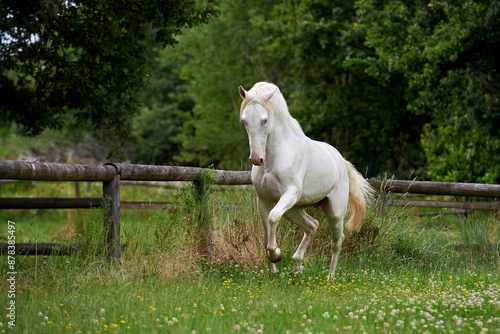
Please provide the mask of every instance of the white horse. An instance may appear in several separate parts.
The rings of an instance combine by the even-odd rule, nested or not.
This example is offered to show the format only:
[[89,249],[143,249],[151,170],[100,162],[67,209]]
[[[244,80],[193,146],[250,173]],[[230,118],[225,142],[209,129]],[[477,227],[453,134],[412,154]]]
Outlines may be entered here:
[[349,230],[359,231],[366,211],[366,200],[374,190],[356,169],[333,147],[325,143],[312,140],[305,135],[297,121],[290,115],[285,99],[276,85],[265,82],[259,82],[254,85],[250,91],[245,91],[240,85],[239,92],[243,100],[239,117],[245,126],[249,139],[252,183],[258,198],[258,208],[264,231],[264,241],[269,261],[269,270],[271,274],[277,273],[276,265],[282,258],[282,254],[276,243],[276,228],[282,216],[301,227],[305,234],[293,257],[295,272],[300,273],[305,269],[302,265],[305,252],[319,225],[318,221],[305,212],[307,206],[320,206],[326,214],[332,234],[333,253],[328,278],[334,276],[343,238],[343,220],[349,208],[350,218],[347,226]]

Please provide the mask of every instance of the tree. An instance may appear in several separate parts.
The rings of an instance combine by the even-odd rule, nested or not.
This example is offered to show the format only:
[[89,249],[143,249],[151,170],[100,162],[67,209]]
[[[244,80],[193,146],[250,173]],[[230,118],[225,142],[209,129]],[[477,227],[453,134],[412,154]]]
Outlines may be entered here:
[[253,0],[244,2],[221,1],[221,16],[203,29],[194,29],[182,36],[177,52],[183,55],[185,62],[180,71],[185,87],[183,94],[189,95],[194,102],[192,111],[185,112],[183,128],[177,140],[183,147],[177,159],[180,163],[200,165],[216,164],[218,168],[241,168],[242,163],[247,164],[248,144],[246,135],[238,120],[240,100],[236,89],[240,84],[248,89],[257,81],[270,81],[279,85],[288,103],[291,114],[299,120],[306,133],[314,139],[325,141],[337,146],[343,154],[363,171],[375,175],[385,172],[392,172],[402,176],[422,166],[425,159],[420,143],[421,118],[408,113],[401,94],[392,94],[392,89],[382,85],[365,73],[344,68],[342,63],[351,41],[341,33],[350,24],[355,12],[352,3],[341,1],[266,2]]
[[251,0],[237,2],[221,1],[222,16],[203,29],[195,29],[183,35],[176,54],[182,56],[177,73],[183,84],[175,87],[172,94],[174,100],[189,99],[193,107],[181,110],[182,125],[179,135],[164,139],[182,147],[175,159],[177,163],[203,165],[215,164],[220,168],[240,168],[248,153],[246,133],[238,123],[239,98],[235,87],[241,84],[248,89],[255,82],[265,80],[279,85],[287,101],[291,114],[299,120],[307,135],[314,139],[325,141],[335,146],[362,171],[372,176],[394,174],[401,178],[417,175],[422,178],[447,181],[500,182],[500,116],[498,99],[500,58],[496,56],[500,38],[498,1],[442,1],[364,0],[353,3],[339,0],[267,1]]
[[131,0],[125,1],[93,0],[89,1],[5,0],[0,3],[0,35],[2,39],[0,46],[0,86],[2,90],[2,97],[0,102],[1,120],[15,122],[22,126],[25,134],[35,135],[47,128],[61,129],[69,120],[74,119],[74,126],[100,129],[102,134],[126,136],[129,129],[130,117],[137,109],[140,103],[140,92],[147,82],[152,70],[151,55],[153,45],[162,47],[176,44],[175,37],[185,29],[207,22],[218,13],[212,3],[205,5],[190,0],[152,1],[145,2]]
[[386,87],[392,87],[393,77],[403,77],[406,82],[402,90],[407,110],[413,114],[426,116],[428,120],[422,132],[422,139],[427,159],[427,176],[433,180],[481,182],[500,182],[500,158],[498,154],[500,146],[500,105],[498,100],[500,81],[498,50],[500,45],[500,3],[496,1],[432,1],[428,2],[386,1],[365,0],[356,2],[358,19],[347,33],[363,37],[363,46],[368,47],[368,51],[352,52],[346,59],[347,66],[359,68]]
[[[248,142],[244,128],[239,123],[239,110],[241,99],[236,91],[239,85],[249,86],[258,81],[273,79],[264,72],[269,68],[262,59],[263,57],[259,52],[259,44],[263,37],[252,25],[250,18],[254,12],[267,12],[272,4],[263,0],[243,2],[225,1],[220,2],[221,16],[202,29],[198,28],[190,30],[179,39],[180,43],[176,50],[176,57],[181,57],[184,62],[179,71],[180,78],[184,84],[176,88],[174,94],[178,100],[190,99],[193,103],[191,109],[180,110],[179,116],[184,120],[179,135],[173,138],[168,138],[160,134],[166,141],[180,144],[182,148],[175,159],[179,163],[190,165],[207,166],[214,163],[218,168],[240,169],[247,165],[248,153]],[[172,50],[166,50],[162,57],[173,58]]]
[[185,82],[181,80],[179,71],[183,63],[182,58],[177,51],[167,48],[158,52],[158,69],[151,78],[150,83],[144,94],[144,104],[132,120],[132,140],[126,145],[127,155],[134,163],[162,164],[175,165],[179,162],[175,159],[181,153],[181,146],[177,138],[181,132],[185,119],[185,113],[192,110],[194,103],[189,95],[184,93]]
[[278,58],[282,68],[281,80],[289,95],[289,107],[299,120],[307,134],[314,139],[325,141],[335,146],[364,173],[368,172],[371,176],[386,173],[393,173],[403,178],[424,165],[425,157],[420,141],[420,132],[423,125],[422,117],[413,115],[405,109],[405,102],[401,93],[405,78],[393,76],[390,87],[382,85],[358,68],[345,66],[343,59],[352,52],[370,52],[363,44],[358,35],[348,33],[356,14],[353,2],[309,0],[297,2],[293,7],[288,2],[274,7],[274,16],[281,19],[269,21],[261,20],[263,27],[269,35],[276,36],[268,48],[270,54]]

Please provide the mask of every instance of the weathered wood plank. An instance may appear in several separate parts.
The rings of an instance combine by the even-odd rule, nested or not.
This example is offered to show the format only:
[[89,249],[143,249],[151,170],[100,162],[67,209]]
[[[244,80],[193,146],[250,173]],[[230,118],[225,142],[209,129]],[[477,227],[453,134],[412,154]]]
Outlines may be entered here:
[[251,175],[251,171],[234,171],[214,170],[215,174],[218,180],[217,184],[222,185],[247,185],[252,184]]
[[[130,164],[113,164],[117,169],[122,181],[123,180],[148,181],[195,181],[203,171],[203,168],[195,167],[170,166]],[[244,171],[233,171],[213,170],[218,180],[217,184],[224,185],[238,185],[251,184],[251,179],[250,172]]]
[[389,200],[388,205],[392,206],[403,207],[415,207],[438,208],[450,208],[454,209],[475,210],[500,210],[500,202],[483,202],[461,201],[444,201],[422,200],[391,199],[393,200]]
[[47,163],[0,160],[0,179],[34,180],[45,181],[108,181],[113,179],[117,172],[113,166],[106,165],[104,166],[76,164]]
[[438,195],[464,196],[477,197],[500,197],[500,185],[492,184],[462,183],[435,182],[423,181],[386,180],[369,179],[368,182],[377,190],[385,190],[397,193],[404,193]]
[[[16,255],[55,255],[68,255],[78,250],[82,245],[74,244],[65,245],[58,243],[16,243],[15,245],[16,251]],[[5,243],[0,243],[0,254],[6,253],[8,249],[9,244]]]
[[[100,208],[103,202],[103,198],[77,198],[79,199],[71,198],[2,198],[0,201],[0,209],[77,209]],[[172,209],[172,203],[168,202],[137,202],[123,201],[119,203],[121,209]]]
[[90,208],[96,208],[102,206],[102,198],[0,198],[0,209],[67,209]]
[[121,186],[125,185],[126,186],[136,186],[149,187],[156,188],[169,189],[173,189],[177,190],[181,188],[180,187],[175,185],[162,183],[156,183],[137,181],[125,181],[121,180],[120,183]]
[[171,202],[137,202],[123,201],[121,202],[120,203],[120,208],[123,209],[148,209],[152,210],[161,209],[168,209],[166,210],[172,209],[173,206]]
[[441,215],[450,215],[448,214],[457,215],[467,215],[472,213],[472,210],[456,210],[452,211],[443,211],[423,212],[419,212],[413,215],[420,217],[425,217]]

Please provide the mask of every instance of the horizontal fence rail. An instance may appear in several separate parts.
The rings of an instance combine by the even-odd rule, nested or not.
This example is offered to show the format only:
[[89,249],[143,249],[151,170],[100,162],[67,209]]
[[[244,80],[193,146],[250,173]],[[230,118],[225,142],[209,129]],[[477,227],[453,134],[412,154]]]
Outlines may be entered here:
[[103,200],[102,198],[2,198],[0,201],[0,209],[68,209],[91,208],[97,208],[102,206]]
[[458,183],[419,181],[387,180],[370,179],[369,182],[375,189],[390,191],[396,193],[409,193],[416,194],[439,195],[461,196],[478,197],[500,197],[500,185],[469,183]]
[[[102,207],[103,202],[103,198],[5,198],[0,200],[0,209],[81,209],[98,208]],[[120,201],[120,207],[123,209],[169,209],[172,207],[172,203],[168,202],[151,202],[147,201],[143,202]]]
[[113,179],[117,173],[116,168],[111,165],[106,165],[102,166],[96,165],[71,164],[53,163],[40,163],[4,160],[0,160],[0,179],[32,180],[43,181],[109,181]]
[[[52,181],[111,181],[117,174],[120,175],[120,180],[137,181],[195,181],[204,170],[204,168],[196,167],[163,166],[110,163],[102,166],[94,165],[51,163],[42,163],[28,162],[4,160],[0,160],[0,179],[23,180]],[[251,177],[250,172],[244,171],[234,171],[214,170],[214,174],[217,179],[217,184],[222,185],[246,185],[251,184]]]
[[[107,232],[104,243],[108,260],[119,259],[121,250],[120,239],[120,209],[171,209],[171,202],[120,202],[120,183],[135,184],[139,181],[195,181],[205,169],[197,167],[161,166],[110,163],[101,166],[76,164],[44,163],[0,160],[0,180],[103,182],[103,198],[0,198],[0,209],[59,209],[104,207],[104,227]],[[387,192],[432,195],[440,195],[500,198],[500,185],[391,180],[369,179],[371,186],[383,193]],[[469,210],[475,209],[484,210],[500,210],[500,202],[435,201],[423,200],[392,199],[387,201],[386,205],[414,207],[450,208]],[[78,245],[44,244],[16,244],[16,249],[25,254],[67,254],[77,249]],[[247,171],[235,171],[213,170],[218,185],[251,185],[251,173]],[[0,254],[7,249],[6,244],[0,244]],[[199,191],[203,194],[203,186]]]
[[[195,167],[163,166],[124,164],[113,164],[120,175],[120,180],[139,181],[195,181],[204,170],[203,168]],[[236,171],[214,170],[214,175],[217,180],[216,184],[223,185],[246,185],[251,184],[251,177],[250,172],[244,171]]]
[[[21,255],[69,255],[82,247],[81,245],[75,244],[48,243],[16,243],[16,254]],[[6,253],[8,250],[8,244],[0,244],[0,253]]]
[[463,209],[467,211],[474,210],[500,210],[500,202],[485,202],[463,201],[443,201],[421,200],[392,199],[388,201],[388,205],[400,207],[414,207],[437,208],[446,208]]

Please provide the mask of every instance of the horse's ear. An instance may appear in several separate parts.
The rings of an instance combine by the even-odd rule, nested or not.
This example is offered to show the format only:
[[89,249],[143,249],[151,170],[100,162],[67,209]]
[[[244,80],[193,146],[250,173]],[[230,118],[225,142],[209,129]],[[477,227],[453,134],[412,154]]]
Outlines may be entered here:
[[275,89],[266,95],[265,96],[266,101],[269,101],[272,97],[279,89],[277,86]]
[[242,86],[239,86],[239,93],[242,99],[245,99],[246,95],[247,95],[247,93]]

